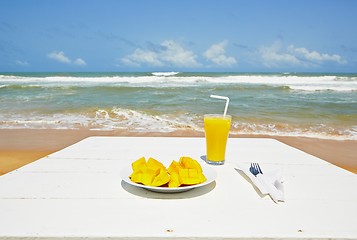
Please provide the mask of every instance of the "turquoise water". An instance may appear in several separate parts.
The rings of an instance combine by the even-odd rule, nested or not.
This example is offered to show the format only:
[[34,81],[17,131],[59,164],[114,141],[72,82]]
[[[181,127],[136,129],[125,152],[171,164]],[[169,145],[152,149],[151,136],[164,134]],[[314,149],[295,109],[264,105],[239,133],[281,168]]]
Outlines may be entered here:
[[83,128],[98,129],[124,129],[129,131],[168,132],[183,129],[203,130],[202,115],[208,113],[223,113],[225,101],[209,98],[211,94],[227,96],[231,99],[227,114],[233,115],[232,133],[322,137],[323,138],[357,139],[357,74],[330,74],[258,73],[179,73],[172,72],[157,73],[0,73],[0,128],[71,129]]

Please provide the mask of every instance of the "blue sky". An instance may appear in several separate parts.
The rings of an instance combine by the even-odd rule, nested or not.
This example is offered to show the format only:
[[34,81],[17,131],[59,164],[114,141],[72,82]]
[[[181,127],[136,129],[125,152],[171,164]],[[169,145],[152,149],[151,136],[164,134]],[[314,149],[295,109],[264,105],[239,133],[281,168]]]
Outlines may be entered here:
[[31,0],[0,0],[0,71],[45,71],[189,71],[276,72],[357,72],[357,0],[297,0],[293,1],[223,0],[151,0],[100,0],[87,1],[83,0]]

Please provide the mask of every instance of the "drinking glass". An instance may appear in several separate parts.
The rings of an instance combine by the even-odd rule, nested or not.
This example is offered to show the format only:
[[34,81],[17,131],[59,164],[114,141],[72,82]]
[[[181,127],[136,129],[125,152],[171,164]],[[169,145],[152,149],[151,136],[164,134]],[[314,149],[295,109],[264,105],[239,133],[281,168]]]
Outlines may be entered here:
[[231,122],[231,115],[209,114],[204,114],[204,126],[206,141],[206,162],[210,164],[219,165],[223,165],[225,160],[226,146],[229,134]]

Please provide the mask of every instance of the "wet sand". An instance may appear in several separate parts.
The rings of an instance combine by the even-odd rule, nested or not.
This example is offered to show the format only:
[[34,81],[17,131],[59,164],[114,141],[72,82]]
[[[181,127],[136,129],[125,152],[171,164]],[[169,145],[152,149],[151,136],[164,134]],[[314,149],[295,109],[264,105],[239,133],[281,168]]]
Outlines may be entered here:
[[[20,129],[2,129],[0,132],[0,176],[36,160],[73,144],[89,136],[165,136],[188,137],[203,137],[204,133],[185,130],[167,133],[160,133],[156,132],[150,133],[138,133],[128,132],[124,130],[114,131],[92,131],[84,129],[82,130],[50,130]],[[293,147],[320,158],[346,170],[357,173],[357,141],[351,140],[331,140],[312,138],[298,137],[265,136],[259,135],[239,135],[234,137],[256,137],[273,138]]]

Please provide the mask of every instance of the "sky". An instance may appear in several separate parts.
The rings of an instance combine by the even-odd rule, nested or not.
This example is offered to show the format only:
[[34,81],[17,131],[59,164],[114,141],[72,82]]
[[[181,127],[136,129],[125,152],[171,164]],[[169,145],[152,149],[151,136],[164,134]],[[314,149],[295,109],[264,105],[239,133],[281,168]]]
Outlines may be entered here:
[[357,73],[357,1],[350,0],[191,0],[37,0],[0,0],[0,72],[135,72],[158,71],[215,72],[342,72]]

